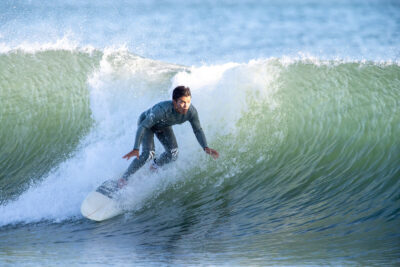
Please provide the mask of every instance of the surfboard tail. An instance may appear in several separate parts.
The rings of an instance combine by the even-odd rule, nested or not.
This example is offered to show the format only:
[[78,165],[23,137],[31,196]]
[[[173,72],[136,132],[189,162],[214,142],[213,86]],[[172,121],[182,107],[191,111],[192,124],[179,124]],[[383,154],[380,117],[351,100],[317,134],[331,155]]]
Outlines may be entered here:
[[82,203],[81,208],[81,212],[83,216],[89,219],[96,221],[102,221],[116,216],[123,213],[123,211],[118,202],[115,198],[116,193],[119,189],[117,181],[110,180],[105,182],[99,187],[94,191],[88,194],[88,195]]

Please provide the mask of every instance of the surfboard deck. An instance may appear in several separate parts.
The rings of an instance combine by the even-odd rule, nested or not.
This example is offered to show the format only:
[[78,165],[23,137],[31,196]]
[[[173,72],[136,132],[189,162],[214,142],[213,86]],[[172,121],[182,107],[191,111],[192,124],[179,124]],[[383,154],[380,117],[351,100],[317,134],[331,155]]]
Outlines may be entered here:
[[117,181],[110,180],[105,182],[94,191],[88,194],[88,195],[82,203],[81,206],[81,212],[83,216],[91,220],[98,221],[103,221],[124,213],[118,202],[115,198],[115,194],[119,189]]

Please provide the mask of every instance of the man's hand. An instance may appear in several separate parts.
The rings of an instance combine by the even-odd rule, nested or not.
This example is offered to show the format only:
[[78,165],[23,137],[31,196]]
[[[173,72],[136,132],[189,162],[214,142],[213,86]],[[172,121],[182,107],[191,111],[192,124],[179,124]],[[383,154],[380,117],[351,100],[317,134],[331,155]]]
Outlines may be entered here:
[[208,154],[210,155],[215,159],[217,159],[219,157],[219,153],[215,150],[207,147],[205,149],[204,147],[204,151]]
[[128,160],[132,157],[135,156],[136,156],[137,159],[139,159],[139,150],[137,149],[135,149],[131,151],[122,157]]

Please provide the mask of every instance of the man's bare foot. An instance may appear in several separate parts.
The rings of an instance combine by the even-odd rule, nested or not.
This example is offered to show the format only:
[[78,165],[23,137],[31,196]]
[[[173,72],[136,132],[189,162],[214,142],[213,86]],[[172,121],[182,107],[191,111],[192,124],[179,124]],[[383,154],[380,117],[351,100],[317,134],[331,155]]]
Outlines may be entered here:
[[126,179],[122,178],[121,177],[118,181],[118,186],[120,189],[126,186],[128,182],[127,181]]
[[159,166],[153,161],[150,165],[150,171],[153,172],[158,172],[158,170]]

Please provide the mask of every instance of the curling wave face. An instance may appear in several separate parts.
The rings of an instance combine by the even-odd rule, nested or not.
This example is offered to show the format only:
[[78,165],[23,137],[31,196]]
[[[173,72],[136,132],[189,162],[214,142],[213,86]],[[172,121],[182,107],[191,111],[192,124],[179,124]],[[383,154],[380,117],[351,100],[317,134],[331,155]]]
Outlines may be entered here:
[[[152,176],[144,167],[128,188],[124,207],[152,220],[151,224],[157,229],[157,221],[171,216],[169,225],[173,228],[171,209],[183,212],[192,223],[188,232],[204,233],[203,238],[222,246],[233,239],[221,239],[223,233],[238,236],[237,242],[250,241],[255,249],[278,236],[291,235],[296,240],[315,237],[315,233],[324,233],[324,242],[331,242],[330,234],[339,240],[338,246],[348,245],[348,240],[358,238],[363,245],[373,243],[376,238],[387,236],[387,246],[394,246],[399,233],[395,225],[399,223],[400,157],[400,118],[398,114],[400,94],[400,67],[393,62],[324,61],[311,58],[300,59],[276,58],[198,67],[188,67],[151,60],[131,54],[125,49],[111,49],[103,51],[48,50],[31,53],[12,51],[0,55],[0,115],[2,122],[1,132],[0,177],[1,190],[0,225],[51,220],[80,219],[79,206],[85,195],[106,179],[118,177],[130,163],[120,159],[123,154],[131,149],[138,115],[156,102],[170,98],[171,89],[182,83],[192,88],[193,100],[209,142],[221,152],[221,159],[214,161],[205,156],[196,142],[189,125],[175,126],[181,153],[177,162]],[[158,219],[144,214],[155,211],[161,215]],[[161,144],[156,144],[156,151],[162,151]],[[387,255],[397,255],[395,249]]]

